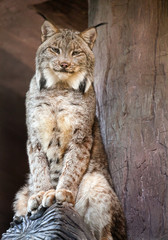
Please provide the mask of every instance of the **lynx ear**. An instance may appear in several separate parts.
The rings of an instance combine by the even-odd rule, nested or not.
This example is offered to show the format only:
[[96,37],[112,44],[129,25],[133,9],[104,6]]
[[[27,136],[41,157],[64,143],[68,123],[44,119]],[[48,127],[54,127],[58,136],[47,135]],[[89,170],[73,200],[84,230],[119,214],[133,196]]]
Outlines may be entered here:
[[48,39],[48,38],[52,36],[57,32],[59,32],[59,30],[52,24],[48,21],[45,21],[42,26],[41,29],[41,34],[42,32],[41,38],[42,42],[43,42]]
[[89,46],[92,50],[94,43],[96,39],[97,34],[96,30],[97,29],[93,27],[91,28],[90,28],[81,33],[80,35]]

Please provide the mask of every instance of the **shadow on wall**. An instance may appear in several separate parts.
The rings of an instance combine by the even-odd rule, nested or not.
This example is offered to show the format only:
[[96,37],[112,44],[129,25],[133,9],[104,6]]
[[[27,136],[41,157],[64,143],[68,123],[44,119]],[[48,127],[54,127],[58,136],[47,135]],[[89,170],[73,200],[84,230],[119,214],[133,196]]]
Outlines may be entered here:
[[[16,85],[16,81],[13,80],[17,78],[17,82],[24,81],[28,78],[30,79],[32,75],[32,70],[30,69],[11,55],[3,50],[1,50],[0,53],[1,57],[0,64],[3,68],[0,73],[0,234],[7,230],[12,219],[13,214],[12,209],[12,204],[14,196],[17,190],[24,184],[25,180],[25,175],[28,170],[27,158],[26,151],[26,136],[25,113],[25,98],[23,97],[13,90],[20,86],[13,86],[12,90],[12,83]],[[10,87],[8,86],[8,82],[10,83]]]

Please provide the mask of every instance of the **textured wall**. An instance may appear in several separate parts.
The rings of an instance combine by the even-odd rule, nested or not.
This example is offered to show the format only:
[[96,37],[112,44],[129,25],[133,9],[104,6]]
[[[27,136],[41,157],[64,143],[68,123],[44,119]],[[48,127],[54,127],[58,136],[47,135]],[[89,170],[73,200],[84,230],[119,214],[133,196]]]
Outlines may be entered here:
[[98,29],[98,38],[94,49],[96,57],[95,78],[95,87],[97,94],[97,112],[100,120],[103,137],[110,165],[110,169],[114,183],[116,191],[122,202],[126,215],[128,227],[129,240],[151,240],[168,239],[168,187],[167,189],[168,180],[168,77],[168,1],[142,0],[138,1],[130,0],[89,0],[89,26],[108,21],[108,25],[103,26]]

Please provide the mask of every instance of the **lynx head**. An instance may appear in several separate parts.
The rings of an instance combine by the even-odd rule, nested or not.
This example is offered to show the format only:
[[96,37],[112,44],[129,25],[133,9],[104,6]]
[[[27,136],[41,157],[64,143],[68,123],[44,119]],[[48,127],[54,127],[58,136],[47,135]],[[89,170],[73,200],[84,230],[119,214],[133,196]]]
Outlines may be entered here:
[[62,83],[68,86],[73,89],[78,90],[84,93],[88,90],[93,80],[94,56],[92,50],[96,37],[96,30],[94,27],[88,29],[81,33],[76,31],[65,29],[59,29],[57,28],[49,22],[45,21],[41,28],[42,34],[42,43],[39,48],[37,52],[36,59],[36,79],[39,89],[51,89],[55,88],[58,83]]

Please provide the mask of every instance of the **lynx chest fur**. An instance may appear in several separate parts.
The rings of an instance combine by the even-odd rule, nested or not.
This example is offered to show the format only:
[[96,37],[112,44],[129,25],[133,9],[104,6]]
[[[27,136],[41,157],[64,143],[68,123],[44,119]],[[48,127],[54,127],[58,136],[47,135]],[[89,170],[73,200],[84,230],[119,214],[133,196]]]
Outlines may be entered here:
[[[78,91],[66,89],[59,89],[58,87],[56,92],[56,89],[52,89],[48,90],[44,89],[40,91],[31,91],[31,88],[27,95],[27,123],[28,127],[31,124],[30,132],[32,145],[36,148],[37,144],[39,149],[45,151],[47,163],[50,171],[52,185],[55,187],[58,182],[58,179],[61,173],[63,162],[64,156],[70,145],[72,138],[78,144],[84,140],[86,132],[92,136],[92,126],[94,121],[95,109],[95,101],[94,92],[92,86],[86,95]],[[88,126],[83,134],[83,129],[85,128],[86,122]],[[36,143],[38,138],[38,144]]]

